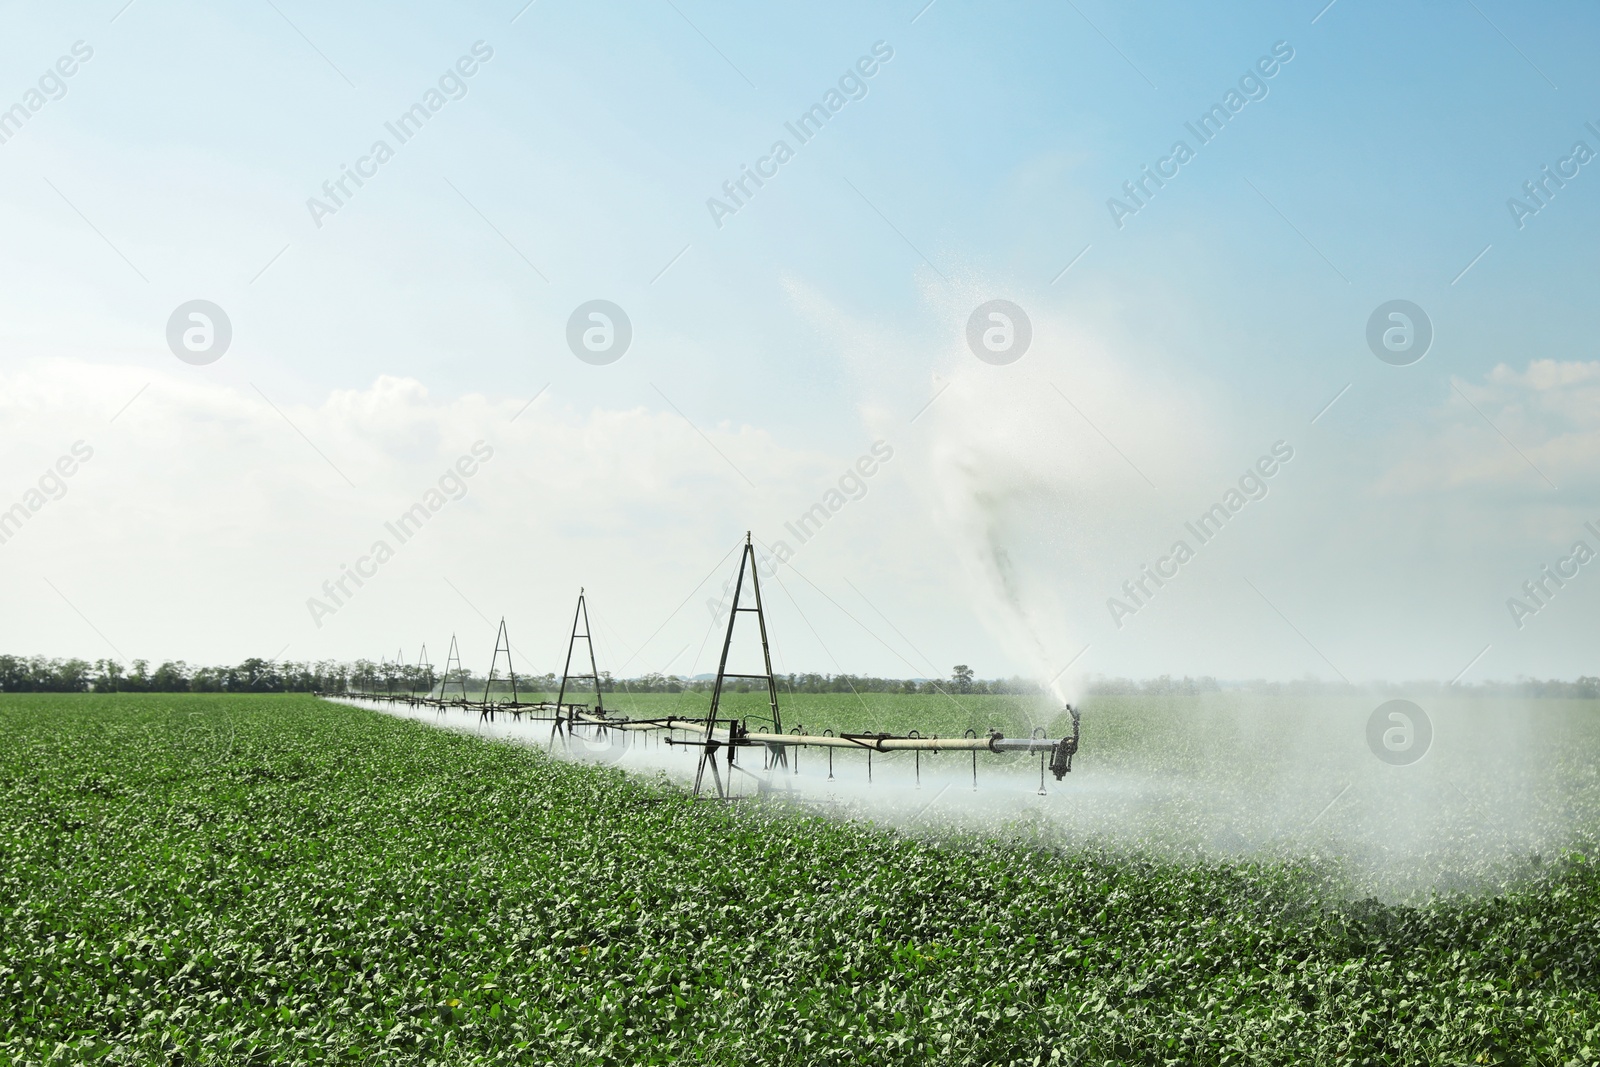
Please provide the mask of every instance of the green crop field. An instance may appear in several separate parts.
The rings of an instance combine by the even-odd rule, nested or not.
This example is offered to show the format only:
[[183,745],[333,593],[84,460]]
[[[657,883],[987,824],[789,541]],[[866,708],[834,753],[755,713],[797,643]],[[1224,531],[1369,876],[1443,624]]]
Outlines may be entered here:
[[[1293,729],[1266,703],[1089,700],[1079,771],[1024,818],[904,829],[819,816],[784,801],[693,802],[674,781],[558,760],[533,750],[300,696],[90,695],[0,697],[0,1059],[21,1063],[1041,1064],[1046,1063],[1585,1063],[1600,1053],[1600,874],[1580,849],[1597,822],[1593,706],[1441,706],[1436,753],[1407,779],[1349,761],[1336,745],[1356,707],[1301,709],[1329,732]],[[933,697],[867,697],[865,711],[846,695],[796,703],[795,718],[810,725],[957,730],[1009,713],[1025,725],[1052,709],[1000,704],[954,713]],[[1482,865],[1469,892],[1433,877],[1469,855]],[[1380,858],[1411,873],[1385,882],[1386,901],[1365,898],[1362,879],[1386,869]]]

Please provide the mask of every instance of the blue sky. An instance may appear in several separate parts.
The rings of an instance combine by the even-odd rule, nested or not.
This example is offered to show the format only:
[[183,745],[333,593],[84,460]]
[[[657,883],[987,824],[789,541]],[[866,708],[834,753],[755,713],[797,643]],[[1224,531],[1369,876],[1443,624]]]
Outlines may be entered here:
[[[1517,629],[1505,601],[1600,516],[1592,311],[1598,164],[1586,165],[1519,227],[1506,202],[1583,140],[1600,152],[1592,8],[1465,3],[1240,5],[813,5],[792,12],[690,3],[315,7],[286,1],[217,5],[115,3],[9,9],[0,104],[9,107],[80,40],[94,53],[0,150],[0,370],[6,507],[78,438],[105,440],[84,480],[0,548],[7,602],[38,606],[0,629],[12,650],[221,660],[251,654],[363,656],[487,614],[521,616],[530,658],[545,663],[576,581],[608,586],[620,655],[645,639],[746,527],[775,540],[876,440],[893,441],[897,456],[800,556],[791,633],[794,667],[920,674],[969,661],[983,674],[1048,673],[1090,647],[1071,672],[1450,678],[1483,648],[1478,675],[1595,673],[1586,645],[1600,593],[1587,568]],[[500,441],[505,464],[346,612],[313,627],[304,601],[454,458],[478,438]],[[1298,450],[1271,496],[1236,516],[1229,543],[1120,629],[1106,602],[1278,439]],[[306,204],[479,43],[493,56],[319,228]],[[970,309],[997,297],[1020,304],[1035,325],[1034,349],[1009,367],[978,363],[961,340]],[[1393,298],[1420,304],[1436,331],[1425,359],[1401,368],[1377,360],[1363,339],[1372,309]],[[167,316],[195,297],[225,308],[235,339],[221,360],[191,368],[166,349]],[[566,348],[567,317],[592,298],[625,308],[635,339],[620,361],[593,367]],[[805,145],[784,129],[876,48],[893,54]],[[1181,138],[1195,155],[1119,229],[1106,204]],[[1275,50],[1292,55],[1206,145],[1185,130]],[[795,152],[736,214],[716,224],[706,202],[783,138]],[[870,634],[815,592],[856,588],[895,625]],[[683,671],[672,636],[638,663]],[[666,623],[698,641],[710,613]]]

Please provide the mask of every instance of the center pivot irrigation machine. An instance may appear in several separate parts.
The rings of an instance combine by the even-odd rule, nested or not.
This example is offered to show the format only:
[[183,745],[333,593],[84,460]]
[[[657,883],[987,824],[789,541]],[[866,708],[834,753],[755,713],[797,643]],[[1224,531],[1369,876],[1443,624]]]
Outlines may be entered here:
[[[799,727],[787,731],[783,728],[753,544],[748,533],[743,545],[724,642],[706,716],[640,718],[606,710],[584,592],[580,590],[556,701],[521,701],[505,620],[500,621],[482,700],[471,699],[454,634],[441,678],[436,680],[424,646],[415,670],[411,692],[397,692],[392,671],[386,671],[386,690],[343,694],[353,698],[436,708],[441,716],[454,707],[491,723],[500,715],[551,722],[550,746],[559,741],[566,747],[579,737],[608,740],[620,754],[634,735],[654,735],[697,756],[694,795],[706,795],[707,771],[718,798],[729,798],[735,770],[751,775],[737,761],[736,754],[749,747],[762,749],[764,777],[753,775],[760,789],[768,788],[774,775],[790,769],[790,749],[826,748],[832,781],[834,750],[865,751],[870,783],[873,753],[914,752],[919,783],[922,753],[967,752],[972,756],[973,784],[977,783],[977,758],[980,753],[1039,753],[1042,794],[1047,768],[1059,782],[1069,772],[1079,743],[1079,711],[1069,703],[1064,707],[1072,719],[1072,735],[1050,740],[1039,727],[1029,738],[1009,738],[992,729],[985,737],[970,729],[961,737],[921,736],[915,729],[905,734],[826,732],[812,734]],[[760,674],[729,673],[728,662],[740,616],[753,614],[759,633],[764,671]],[[728,680],[765,683],[771,718],[734,718],[725,713],[723,697]],[[494,699],[492,691],[503,652],[511,699]],[[581,639],[590,671],[573,675],[573,658]],[[587,687],[594,691],[593,705],[568,701],[568,692]],[[752,729],[751,722],[770,725],[770,730]],[[748,577],[751,604],[743,603]]]

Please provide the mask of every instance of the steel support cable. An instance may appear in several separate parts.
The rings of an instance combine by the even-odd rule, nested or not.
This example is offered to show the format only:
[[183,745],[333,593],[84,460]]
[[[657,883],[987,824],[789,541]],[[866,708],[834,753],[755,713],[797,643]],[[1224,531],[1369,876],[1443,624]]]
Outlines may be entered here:
[[926,665],[925,669],[930,671],[934,669],[933,661],[917,647],[891,620],[846,577],[842,579],[856,594],[865,603],[887,624],[906,645],[923,660]]
[[[622,637],[606,620],[600,619],[600,625],[610,632],[612,639],[624,644]],[[629,685],[626,678],[620,676],[613,679],[616,683],[621,685],[625,693],[631,697],[636,695]],[[611,646],[604,634],[599,634],[600,639],[607,645],[605,651],[608,658],[615,658],[610,650]],[[625,662],[631,662],[637,652],[629,656]],[[663,674],[663,680],[667,677],[663,672],[656,672]]]
[[[923,669],[904,657],[901,653],[886,642],[875,632],[863,623],[791,564],[786,564],[793,572],[860,627],[914,671]],[[972,713],[956,700],[935,681],[930,680],[930,684],[938,691],[953,703],[965,715],[970,718]],[[780,586],[784,585],[781,579],[775,573],[774,577],[779,581]],[[791,601],[795,601],[791,594],[789,594]],[[838,666],[836,659],[834,664]],[[788,590],[784,587],[787,595]],[[892,629],[894,624],[890,623]],[[817,632],[813,628],[813,633]],[[819,635],[818,640],[821,640]]]
[[[591,641],[597,639],[603,644],[602,653],[605,657],[614,661],[609,644],[604,634],[597,631],[591,622],[589,629],[591,635]],[[631,700],[634,695],[625,678],[621,679],[613,677],[613,683],[621,685],[622,690]],[[603,694],[601,679],[597,676],[595,680],[597,693]],[[610,627],[602,619],[601,626]],[[600,674],[596,668],[596,675]]]
[[783,581],[779,573],[774,572],[773,578],[791,602],[800,616],[837,669],[870,719],[873,714],[854,686],[849,675],[843,672],[839,663],[799,605],[796,599]]
[[738,542],[718,561],[696,585],[686,597],[651,635],[640,645],[638,650],[626,661],[617,667],[619,672],[623,671],[632,661],[661,631],[695,595],[700,589],[723,565],[732,553],[743,546],[743,542]]
[[[780,666],[784,668],[784,682],[792,708],[795,693],[792,681],[792,674],[787,671],[777,638],[773,636],[771,640],[772,647],[777,654]],[[795,749],[795,762],[792,770],[795,775],[799,775],[798,758],[799,749]],[[795,725],[796,732],[802,732],[802,724],[797,721]],[[776,686],[776,675],[773,680]]]
[[[627,647],[627,642],[623,639],[621,634],[617,631],[602,617],[599,620],[599,625],[603,627],[610,632],[611,639],[617,641],[620,646],[625,650]],[[636,657],[637,653],[633,652],[629,656],[625,662],[630,662]]]
[[[830,596],[801,572],[791,563],[785,563],[787,567],[855,623],[864,631],[914,671],[922,670],[869,627]],[[957,701],[936,682],[932,682],[936,689],[950,699],[965,714],[970,714],[965,707]]]
[[737,594],[738,590],[734,590],[732,594],[725,590],[718,602],[717,612],[713,614],[690,666],[688,674],[692,677],[712,633],[717,630],[721,615],[730,595]]
[[[786,564],[790,570],[808,584],[826,600],[837,608],[866,632],[908,666],[915,670],[919,668],[867,626],[841,605],[790,563]],[[797,611],[816,637],[819,643],[823,645],[824,649],[834,661],[836,668],[838,663],[821,638],[799,607],[798,603],[783,582],[779,573],[775,571],[774,577],[795,606]],[[966,708],[935,683],[935,687],[949,699],[965,714],[971,715]],[[1001,750],[992,748],[991,750],[997,752]],[[766,550],[767,546],[763,543],[762,547]],[[860,700],[860,694],[856,693],[858,700]],[[851,683],[852,693],[855,687]],[[863,707],[866,707],[863,700]]]
[[[769,638],[771,646],[776,655],[780,666],[783,670],[784,684],[787,688],[788,694],[792,699],[794,691],[790,673],[787,671],[778,638],[774,635]],[[776,686],[777,675],[773,675],[773,679]]]
[[[925,669],[931,672],[935,670],[932,660],[908,639],[879,608],[867,598],[849,579],[845,577],[845,582],[900,637],[927,665]],[[938,692],[952,702],[962,713],[970,718],[972,713],[935,679],[930,677],[928,681]],[[916,670],[915,664],[910,664]]]

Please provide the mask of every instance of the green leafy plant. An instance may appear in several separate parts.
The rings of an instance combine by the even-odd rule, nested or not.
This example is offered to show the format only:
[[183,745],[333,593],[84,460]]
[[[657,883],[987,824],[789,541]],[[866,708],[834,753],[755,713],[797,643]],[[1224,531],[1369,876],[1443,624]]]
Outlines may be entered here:
[[1309,863],[1174,861],[1121,848],[1038,848],[984,833],[921,837],[810,815],[780,803],[696,804],[671,782],[549,759],[541,753],[299,696],[16,696],[0,699],[0,1058],[17,1063],[592,1063],[596,1064],[1481,1063],[1586,1063],[1600,1039],[1600,876],[1581,854],[1550,861],[1510,892],[1401,906],[1343,899]]

